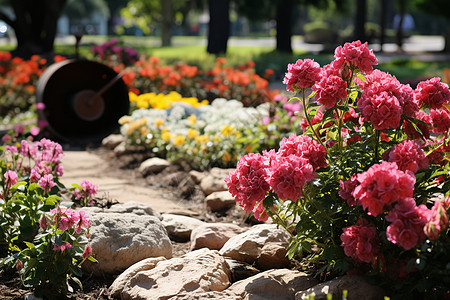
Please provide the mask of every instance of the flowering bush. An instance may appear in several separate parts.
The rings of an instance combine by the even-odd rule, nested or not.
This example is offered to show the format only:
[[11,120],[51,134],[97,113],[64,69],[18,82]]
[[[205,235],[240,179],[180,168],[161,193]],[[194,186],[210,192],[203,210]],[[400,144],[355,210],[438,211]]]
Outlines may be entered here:
[[265,136],[258,136],[258,131],[253,131],[261,124],[263,118],[269,116],[269,103],[261,105],[256,108],[243,107],[242,103],[236,100],[216,99],[209,105],[202,105],[195,107],[188,103],[179,101],[173,102],[169,109],[137,109],[129,116],[122,117],[119,121],[121,125],[121,133],[126,136],[129,144],[143,146],[158,156],[163,157],[175,162],[184,161],[197,169],[203,169],[215,166],[228,167],[236,163],[237,157],[249,152],[254,145]]
[[279,149],[247,154],[239,159],[237,166],[225,179],[229,190],[245,211],[252,212],[257,219],[266,221],[269,217],[292,234],[287,254],[291,258],[304,255],[304,269],[310,268],[325,277],[351,273],[365,274],[370,281],[383,287],[390,297],[402,299],[407,297],[442,298],[449,293],[450,277],[450,259],[447,254],[450,244],[448,233],[450,198],[450,156],[450,92],[447,85],[436,78],[419,83],[415,91],[408,85],[401,84],[395,77],[373,68],[378,59],[366,45],[357,41],[337,47],[334,60],[323,68],[308,58],[289,65],[284,81],[288,90],[298,93],[303,110],[302,135],[292,134],[281,141]]
[[270,89],[268,85],[268,79],[274,72],[270,70],[267,70],[264,78],[255,73],[253,62],[249,62],[242,66],[238,66],[237,68],[225,67],[226,58],[217,58],[216,65],[210,70],[201,70],[196,66],[191,66],[182,62],[172,65],[163,65],[158,57],[151,57],[147,59],[141,59],[132,66],[126,67],[122,64],[118,64],[113,68],[118,72],[123,72],[123,77],[124,81],[135,94],[160,93],[168,93],[172,91],[177,92],[185,97],[195,97],[201,99],[207,99],[211,101],[217,98],[222,98],[239,100],[246,106],[256,106],[262,103],[270,101],[278,92]]
[[[0,166],[1,171],[0,190],[0,268],[15,268],[19,273],[25,287],[32,287],[36,296],[52,297],[65,294],[73,288],[68,284],[72,281],[80,285],[81,265],[86,259],[95,261],[91,256],[92,250],[88,244],[90,222],[88,216],[82,211],[75,211],[60,206],[60,197],[65,188],[58,180],[64,172],[61,162],[63,154],[61,145],[45,138],[32,143],[27,140],[22,140],[13,144],[7,144],[1,147]],[[74,189],[73,196],[86,203],[95,192],[95,188],[89,182],[83,181],[79,189]]]
[[139,53],[134,49],[130,47],[121,46],[118,39],[113,38],[109,41],[105,42],[100,45],[95,45],[91,48],[91,52],[94,54],[94,58],[98,59],[103,63],[113,66],[118,64],[131,65],[139,60]]
[[[9,52],[0,52],[0,116],[8,115],[13,116],[23,111],[27,111],[35,103],[35,96],[36,84],[40,76],[51,62],[37,55],[32,56],[29,60],[25,60],[18,57],[12,57]],[[63,56],[55,56],[53,61],[59,61],[65,59]]]

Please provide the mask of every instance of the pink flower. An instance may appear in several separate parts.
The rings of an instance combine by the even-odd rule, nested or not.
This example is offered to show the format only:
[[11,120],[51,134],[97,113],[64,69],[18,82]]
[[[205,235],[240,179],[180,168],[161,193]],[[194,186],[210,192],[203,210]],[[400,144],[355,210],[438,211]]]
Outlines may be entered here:
[[414,127],[409,120],[404,120],[403,127],[404,130],[407,135],[410,139],[420,139],[425,140],[429,138],[430,136],[431,125],[432,121],[430,116],[424,112],[423,111],[420,111],[416,112],[415,118],[425,123],[425,124],[419,122],[415,123],[416,127],[421,131],[419,133]]
[[371,97],[365,94],[363,90],[363,94],[357,104],[359,110],[366,120],[372,123],[373,127],[380,130],[391,128],[396,128],[399,126],[401,117],[402,110],[400,104],[396,98],[392,96],[385,92],[378,94],[374,95]]
[[5,152],[10,152],[12,154],[18,153],[18,150],[16,146],[6,145],[5,148]]
[[356,224],[346,228],[343,228],[343,232],[340,237],[341,239],[345,254],[353,259],[358,262],[364,262],[369,263],[375,257],[380,253],[380,241],[378,236],[374,225],[370,223],[365,219],[359,219]]
[[399,200],[395,206],[386,217],[387,222],[388,221],[392,223],[386,229],[387,239],[393,243],[407,250],[411,249],[423,243],[426,237],[424,231],[425,224],[429,221],[431,213],[429,209],[423,204],[417,206],[413,198],[404,198]]
[[328,109],[333,107],[341,100],[347,98],[347,83],[341,77],[330,75],[331,76],[322,77],[322,79],[314,84],[313,88],[312,86],[313,91],[316,91],[315,98],[317,102],[323,105]]
[[267,166],[265,163],[265,159],[259,154],[250,153],[240,158],[237,164],[236,170],[230,172],[230,173],[225,179],[228,189],[240,206],[242,206],[246,212],[251,212],[257,203],[261,201],[266,197],[266,193],[270,190],[270,187],[266,180],[268,176],[267,171]]
[[450,93],[448,85],[445,83],[440,82],[440,77],[435,77],[428,80],[420,82],[417,86],[414,92],[414,98],[417,103],[420,107],[426,107],[432,109],[437,109],[441,108],[443,104],[450,103]]
[[357,179],[357,175],[355,174],[353,175],[352,175],[350,179],[345,181],[340,180],[339,190],[338,194],[342,199],[346,200],[349,206],[362,205],[359,201],[354,198],[353,194],[352,194],[356,187],[359,183]]
[[40,110],[44,110],[45,108],[45,104],[43,102],[40,102],[36,103],[36,109]]
[[298,92],[302,89],[311,88],[315,82],[319,80],[320,66],[318,63],[313,60],[309,59],[302,60],[300,59],[294,64],[288,64],[288,73],[286,73],[284,78],[283,83],[287,85],[287,91]]
[[[435,201],[431,211],[430,221],[426,224],[424,228],[424,232],[430,240],[435,240],[439,238],[440,233],[448,229],[449,223],[449,217],[446,212],[448,208],[448,201],[446,204],[445,200],[443,201]],[[448,196],[447,199],[450,199]]]
[[421,147],[417,142],[409,140],[404,140],[399,144],[395,145],[389,153],[389,157],[388,161],[395,162],[400,170],[404,171],[409,170],[415,174],[419,169],[424,170],[428,168],[428,160],[424,152]]
[[57,183],[53,182],[53,175],[51,174],[47,174],[43,176],[38,180],[38,184],[44,189],[44,193],[46,193],[50,192],[51,188],[57,185],[55,184]]
[[18,176],[16,172],[11,170],[7,170],[4,175],[5,179],[5,183],[7,188],[9,188],[11,187],[18,182]]
[[264,208],[262,201],[256,204],[256,205],[253,209],[253,215],[257,220],[265,222],[270,218]]
[[83,259],[86,259],[92,255],[92,249],[90,245],[86,245],[82,255]]
[[353,192],[353,195],[356,200],[361,202],[364,209],[368,208],[368,214],[375,216],[375,217],[382,213],[385,207],[389,207],[400,199],[408,197],[412,197],[414,189],[415,177],[413,173],[409,171],[404,172],[398,169],[398,164],[384,161],[381,164],[377,164],[370,167],[367,171],[357,175],[358,185]]
[[63,176],[64,172],[64,169],[62,165],[60,164],[58,164],[54,166],[54,170],[57,176]]
[[357,103],[358,108],[361,114],[365,119],[373,124],[375,129],[397,128],[399,124],[401,115],[414,117],[419,108],[413,100],[413,92],[409,85],[403,85],[393,76],[379,70],[374,70],[370,75],[366,76],[366,81],[357,80],[359,85],[363,91],[361,97]]
[[66,250],[67,249],[69,249],[73,246],[70,243],[66,242],[64,242],[64,243],[60,245],[54,244],[54,246],[53,250],[56,251],[60,251],[62,252]]
[[55,163],[55,164],[59,163],[64,154],[63,153],[62,146],[58,143],[57,143],[45,138],[44,138],[35,144],[38,146],[40,150],[37,154],[35,158],[36,162],[46,162]]
[[311,180],[317,176],[311,164],[304,158],[293,155],[289,155],[287,156],[280,156],[274,161],[272,163],[270,170],[270,174],[268,182],[273,191],[277,194],[280,199],[295,201],[303,195],[302,190],[306,182]]
[[69,208],[63,208],[57,207],[56,209],[52,209],[50,212],[55,215],[54,216],[54,220],[58,223],[58,228],[62,230],[66,230],[73,227],[74,225],[80,221],[80,214],[76,211],[74,211]]
[[80,234],[82,230],[82,228],[88,228],[91,224],[88,215],[86,215],[84,211],[80,211],[78,212],[72,212],[74,213],[78,213],[78,215],[79,221],[76,222],[77,226],[75,229],[76,234]]
[[40,133],[40,129],[38,127],[34,126],[32,126],[30,130],[31,135],[36,136]]
[[40,228],[44,229],[48,227],[49,225],[49,223],[47,218],[44,214],[39,221]]
[[294,133],[287,138],[283,138],[280,144],[280,148],[278,152],[280,156],[284,156],[295,155],[299,157],[304,158],[311,164],[314,169],[316,169],[327,166],[326,156],[327,152],[325,148],[316,141],[308,136],[304,135],[300,135],[298,136]]
[[351,43],[345,43],[343,47],[342,46],[336,47],[334,55],[336,59],[342,58],[346,63],[359,69],[361,72],[369,74],[374,70],[372,66],[378,64],[378,61],[372,50],[369,50],[367,46],[367,42],[363,44],[358,40]]
[[432,131],[436,133],[443,133],[447,132],[450,128],[450,111],[444,107],[440,109],[431,109],[430,114],[429,114],[432,121],[433,126],[433,130]]

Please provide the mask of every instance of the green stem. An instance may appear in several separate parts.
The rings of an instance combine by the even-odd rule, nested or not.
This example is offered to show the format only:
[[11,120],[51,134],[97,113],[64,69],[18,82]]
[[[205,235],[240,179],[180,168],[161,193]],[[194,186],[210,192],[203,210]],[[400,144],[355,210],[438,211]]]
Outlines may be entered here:
[[377,129],[375,131],[375,138],[376,138],[375,142],[375,146],[374,161],[375,163],[378,162],[378,153],[380,137],[381,131]]
[[294,236],[289,229],[287,225],[278,213],[278,211],[276,210],[273,212],[276,217],[275,219],[276,223],[280,225],[292,236]]
[[302,89],[302,103],[305,116],[310,127],[317,141],[326,149],[320,137],[314,129],[313,127],[307,111],[307,108],[305,96],[305,89]]

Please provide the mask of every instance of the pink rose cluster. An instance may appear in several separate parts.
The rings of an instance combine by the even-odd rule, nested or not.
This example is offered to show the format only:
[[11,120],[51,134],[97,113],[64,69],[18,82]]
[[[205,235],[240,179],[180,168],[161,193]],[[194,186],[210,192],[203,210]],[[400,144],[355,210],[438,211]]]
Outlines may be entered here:
[[365,219],[359,219],[356,224],[343,229],[343,232],[341,236],[342,246],[344,247],[344,251],[347,256],[352,257],[355,261],[360,262],[364,262],[368,263],[372,261],[372,259],[378,255],[380,251],[380,242],[379,238],[377,234],[376,227],[371,223]]
[[450,127],[450,113],[449,109],[450,101],[450,91],[447,84],[441,82],[439,77],[435,77],[428,80],[420,82],[414,91],[413,96],[415,104],[420,108],[426,108],[430,110],[428,114],[423,111],[417,111],[413,117],[423,122],[418,122],[415,124],[421,132],[419,132],[411,125],[410,121],[406,120],[404,122],[403,127],[407,135],[411,138],[418,139],[416,138],[427,139],[430,137],[430,131],[437,133],[445,133],[449,131]]
[[326,149],[311,138],[307,136],[299,136],[292,134],[287,138],[283,138],[280,148],[277,152],[273,149],[269,151],[264,151],[262,155],[251,153],[240,158],[236,168],[225,179],[229,191],[235,198],[236,202],[248,212],[253,211],[256,218],[264,221],[268,219],[268,215],[263,211],[262,202],[271,190],[278,195],[281,200],[287,200],[296,201],[303,195],[302,192],[305,183],[316,177],[315,169],[327,166],[326,155]]
[[379,70],[374,70],[371,74],[366,76],[366,81],[359,80],[359,85],[363,91],[361,96],[357,102],[357,106],[362,116],[373,125],[374,128],[380,130],[399,127],[402,115],[410,117],[414,117],[419,110],[418,106],[414,100],[413,95],[413,89],[408,85],[403,85],[393,76]]
[[314,60],[308,59],[303,60],[299,59],[295,64],[288,64],[288,73],[286,73],[284,78],[283,83],[287,85],[287,90],[294,92],[299,92],[303,89],[310,88],[319,78],[320,69],[320,65],[316,62]]
[[415,173],[419,170],[426,170],[429,164],[428,159],[420,144],[418,142],[410,140],[405,140],[400,143],[394,146],[390,151],[386,151],[383,155],[386,156],[386,160],[391,162],[395,162],[400,170],[404,171],[408,170]]
[[358,184],[352,194],[355,199],[360,202],[364,209],[368,209],[368,214],[375,216],[375,217],[381,214],[385,210],[390,208],[393,204],[401,199],[413,197],[414,186],[416,179],[413,173],[409,170],[403,171],[399,169],[396,163],[383,161],[382,163],[371,166],[367,171],[357,175]]
[[[440,233],[448,228],[448,219],[447,210],[450,205],[450,196],[444,201],[437,201],[431,210],[422,204],[418,205],[412,197],[414,189],[415,179],[414,173],[409,168],[418,169],[420,164],[404,157],[405,161],[401,162],[402,155],[399,155],[400,164],[404,169],[399,168],[396,162],[384,162],[372,166],[366,171],[360,174],[354,175],[347,181],[341,181],[339,194],[350,206],[362,205],[369,215],[377,216],[383,213],[387,213],[385,220],[391,223],[386,230],[387,240],[407,250],[411,249],[423,243],[426,237],[433,239],[437,239]],[[361,224],[357,224],[343,229],[344,233],[341,238],[346,255],[351,257],[358,261],[370,262],[369,257],[373,258],[375,254],[364,256],[358,252],[353,243]],[[412,146],[416,151],[421,149],[409,140],[400,144],[389,153],[389,157],[396,156],[406,148],[410,151]],[[416,153],[414,157],[420,161],[419,157],[426,158]],[[366,261],[361,257],[367,257]]]
[[337,60],[342,60],[351,67],[356,67],[359,71],[364,73],[369,74],[374,70],[372,66],[378,64],[378,60],[374,54],[372,50],[367,47],[367,42],[363,44],[358,40],[351,43],[345,43],[343,47],[342,46],[336,47],[334,55]]

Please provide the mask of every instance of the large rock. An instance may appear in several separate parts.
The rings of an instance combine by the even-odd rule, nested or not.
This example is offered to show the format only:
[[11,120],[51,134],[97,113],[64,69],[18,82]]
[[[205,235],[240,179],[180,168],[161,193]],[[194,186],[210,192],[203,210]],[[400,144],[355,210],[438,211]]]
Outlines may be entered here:
[[266,243],[273,242],[280,243],[283,245],[287,245],[289,241],[290,235],[284,228],[280,228],[275,224],[259,224],[253,226],[248,230],[240,234],[229,239],[220,250],[220,254],[242,262],[253,263],[261,254],[261,250]]
[[131,213],[139,215],[145,215],[154,216],[160,218],[161,218],[161,215],[149,205],[142,203],[133,201],[129,201],[124,203],[120,203],[113,205],[108,209],[104,210],[104,212],[115,213]]
[[373,300],[384,299],[384,291],[379,287],[371,285],[362,277],[355,275],[346,275],[317,285],[304,291],[298,292],[295,296],[295,300],[308,299],[309,295],[313,293],[315,294],[315,300],[327,300],[327,294],[332,294],[332,299],[341,299],[343,290],[348,290],[347,299],[352,300],[360,300],[358,299]]
[[140,261],[134,264],[128,268],[116,278],[112,284],[109,288],[109,292],[111,296],[119,298],[122,291],[125,286],[133,276],[134,276],[139,272],[153,269],[157,264],[157,263],[167,259],[164,257],[157,257],[155,258],[148,258]]
[[193,294],[214,291],[224,291],[230,284],[230,271],[228,265],[223,257],[215,250],[202,249],[188,253],[181,257],[159,262],[155,267],[150,270],[139,272],[131,278],[124,288],[121,294],[121,299],[168,299],[183,294]]
[[190,240],[191,231],[200,226],[206,223],[202,221],[191,217],[179,215],[171,214],[162,214],[162,222],[167,231],[168,234],[171,239],[178,242],[186,242]]
[[191,242],[191,250],[206,248],[214,250],[220,250],[227,241],[232,237],[245,231],[247,229],[242,227],[235,224],[229,223],[205,223],[192,230],[190,238]]
[[227,186],[225,182],[225,177],[229,175],[230,171],[234,170],[235,169],[230,169],[212,168],[209,173],[208,175],[207,175],[203,178],[202,179],[200,183],[200,187],[205,194],[208,195],[214,192],[221,191],[225,191],[227,190]]
[[161,222],[157,217],[123,213],[93,213],[90,215],[91,225],[91,240],[90,244],[93,251],[93,255],[98,261],[98,263],[93,263],[86,261],[83,265],[84,270],[99,276],[103,274],[118,274],[135,263],[145,258],[162,256],[166,258],[172,258],[172,245],[165,229]]
[[280,299],[287,300],[294,300],[295,298],[296,292],[308,289],[318,283],[318,281],[305,273],[294,270],[282,269],[275,269],[266,271],[235,283],[227,290],[238,295],[243,299],[247,299],[276,300]]
[[221,191],[219,192],[214,192],[208,195],[205,199],[205,205],[207,209],[215,212],[220,211],[227,210],[231,208],[236,205],[235,199],[229,191]]

